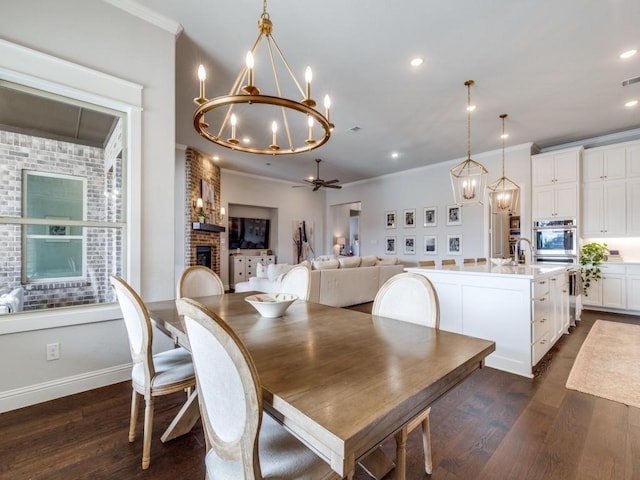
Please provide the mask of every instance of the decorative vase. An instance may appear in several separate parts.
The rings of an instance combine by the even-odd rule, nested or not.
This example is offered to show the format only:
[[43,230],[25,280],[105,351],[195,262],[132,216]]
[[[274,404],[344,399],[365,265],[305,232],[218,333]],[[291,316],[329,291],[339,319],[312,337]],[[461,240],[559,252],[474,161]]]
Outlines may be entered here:
[[204,224],[205,222],[205,217],[203,216],[199,216],[198,219],[199,219],[199,223],[200,223]]

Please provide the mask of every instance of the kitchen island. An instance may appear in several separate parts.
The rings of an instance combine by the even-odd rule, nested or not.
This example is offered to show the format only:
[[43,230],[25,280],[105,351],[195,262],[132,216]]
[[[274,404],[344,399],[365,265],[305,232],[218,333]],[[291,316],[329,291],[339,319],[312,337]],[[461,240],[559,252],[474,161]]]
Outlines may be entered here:
[[439,268],[405,268],[410,272],[426,276],[433,284],[438,294],[440,305],[440,329],[496,341],[496,351],[486,358],[486,365],[502,370],[528,377],[533,377],[533,368],[563,333],[568,333],[570,316],[568,275],[566,266],[540,265],[497,266],[488,264],[469,266],[455,266]]

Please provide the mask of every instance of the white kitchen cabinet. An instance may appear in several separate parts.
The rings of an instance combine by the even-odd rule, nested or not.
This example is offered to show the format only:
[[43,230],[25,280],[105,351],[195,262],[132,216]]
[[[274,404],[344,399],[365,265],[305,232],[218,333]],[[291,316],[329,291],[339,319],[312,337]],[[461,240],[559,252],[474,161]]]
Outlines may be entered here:
[[533,191],[533,197],[532,208],[534,220],[545,219],[576,219],[578,216],[578,188],[577,183],[569,184],[550,185],[543,187],[535,187]]
[[626,283],[626,268],[624,264],[612,265],[614,264],[603,264],[600,266],[601,272],[601,278],[596,281],[592,281],[586,296],[583,297],[583,304],[586,306],[601,307],[615,309],[627,309],[626,292],[627,288]]
[[635,142],[635,143],[627,145],[626,149],[627,171],[627,177],[640,177],[640,142]]
[[532,156],[532,177],[533,181],[532,204],[532,212],[533,220],[558,218],[556,219],[577,219],[580,211],[578,188],[580,177],[580,163],[582,148],[545,153]]
[[640,236],[640,179],[631,179],[627,181],[626,189],[627,201],[627,234],[630,236]]
[[618,236],[627,234],[627,210],[626,181],[606,181],[588,182],[583,185],[583,198],[582,203],[583,209],[582,230],[583,236]]
[[259,256],[247,255],[233,255],[231,257],[232,261],[230,262],[231,270],[231,280],[230,284],[231,288],[235,288],[235,284],[247,281],[252,277],[255,277],[257,273],[257,264],[259,263],[265,266],[275,263],[275,255],[263,255]]
[[640,265],[627,265],[627,275],[626,279],[627,293],[627,309],[633,311],[640,312]]
[[579,161],[582,148],[540,154],[532,156],[533,186],[544,186],[552,184],[578,182],[579,180]]
[[604,147],[585,150],[582,155],[583,161],[583,181],[586,182],[596,181],[626,179],[626,149],[623,145],[618,147]]

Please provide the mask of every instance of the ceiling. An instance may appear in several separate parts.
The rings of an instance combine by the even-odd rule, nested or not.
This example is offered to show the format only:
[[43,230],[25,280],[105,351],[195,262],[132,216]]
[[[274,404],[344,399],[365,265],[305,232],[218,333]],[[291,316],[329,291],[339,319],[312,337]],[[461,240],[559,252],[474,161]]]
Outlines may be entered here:
[[68,99],[57,98],[52,95],[48,96],[42,96],[31,92],[27,89],[3,81],[0,85],[0,128],[8,131],[39,136],[89,146],[104,148],[109,137],[117,122],[117,117],[82,105],[78,102],[72,102]]
[[[640,97],[640,82],[623,88],[621,81],[640,75],[640,53],[627,60],[619,59],[620,52],[640,47],[640,2],[636,0],[607,0],[588,2],[581,0],[493,1],[463,0],[406,0],[399,2],[376,0],[271,0],[266,6],[274,25],[273,34],[301,84],[307,64],[313,68],[313,92],[318,104],[326,92],[332,97],[331,121],[337,126],[328,143],[313,151],[301,154],[270,156],[240,153],[210,143],[197,135],[192,124],[193,100],[198,94],[197,66],[202,62],[207,69],[207,97],[227,94],[258,34],[257,25],[263,7],[261,0],[107,0],[114,5],[156,22],[168,18],[183,26],[176,45],[176,142],[219,157],[220,167],[298,182],[316,173],[315,157],[323,159],[321,177],[347,183],[467,156],[466,80],[474,79],[470,100],[478,107],[471,117],[471,154],[500,149],[501,113],[508,113],[506,146],[532,142],[544,148],[620,132],[630,133],[624,139],[640,138],[640,107],[626,108],[624,103]],[[424,57],[424,64],[416,68],[408,64],[413,57]],[[256,78],[262,73],[256,64]]]

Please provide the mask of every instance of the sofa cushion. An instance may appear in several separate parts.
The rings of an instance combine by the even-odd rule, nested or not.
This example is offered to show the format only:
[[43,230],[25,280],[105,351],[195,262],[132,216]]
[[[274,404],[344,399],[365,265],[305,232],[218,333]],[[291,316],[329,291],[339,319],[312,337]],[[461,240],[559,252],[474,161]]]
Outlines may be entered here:
[[338,259],[340,268],[352,268],[359,267],[361,262],[361,258],[356,256],[357,257],[341,257]]
[[336,259],[332,259],[334,260],[324,260],[326,261],[314,260],[313,263],[313,269],[316,270],[321,270],[338,269],[340,265],[339,261]]
[[395,265],[398,263],[398,259],[394,257],[378,257],[376,263],[377,266],[388,265]]
[[374,255],[370,255],[372,256],[365,256],[361,257],[360,267],[364,267],[371,266],[375,266],[377,261],[377,257]]

